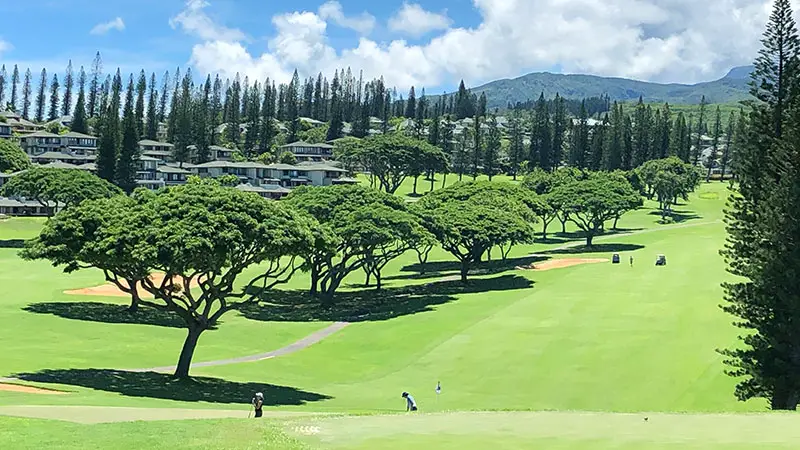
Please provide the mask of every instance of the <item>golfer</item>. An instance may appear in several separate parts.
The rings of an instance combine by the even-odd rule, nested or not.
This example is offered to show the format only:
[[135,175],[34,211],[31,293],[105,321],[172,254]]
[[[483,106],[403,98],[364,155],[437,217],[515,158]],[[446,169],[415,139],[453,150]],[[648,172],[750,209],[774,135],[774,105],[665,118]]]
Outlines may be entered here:
[[634,257],[632,256],[630,256],[630,266],[633,267],[634,261]]
[[255,410],[255,417],[257,418],[262,417],[263,412],[262,409],[264,401],[263,393],[257,392],[252,400],[252,404]]
[[406,399],[407,405],[407,411],[416,411],[418,410],[417,405],[413,397],[407,392],[403,392],[402,397]]

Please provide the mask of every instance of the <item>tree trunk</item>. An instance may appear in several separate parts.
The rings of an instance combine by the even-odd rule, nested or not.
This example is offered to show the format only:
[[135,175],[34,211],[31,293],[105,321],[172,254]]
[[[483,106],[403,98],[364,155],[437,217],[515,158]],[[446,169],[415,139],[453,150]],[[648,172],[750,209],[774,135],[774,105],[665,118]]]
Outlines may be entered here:
[[188,378],[192,359],[199,338],[204,329],[200,327],[194,326],[189,328],[188,333],[182,348],[174,375],[177,378]]
[[487,249],[487,261],[489,261],[489,263],[492,259],[491,252],[492,248],[490,247],[491,248]]
[[413,190],[413,195],[416,196],[417,194],[417,185],[419,176],[418,175],[414,177]]
[[618,221],[620,218],[620,216],[618,214],[616,217],[615,215],[613,226],[612,228],[613,230],[617,230]]
[[543,221],[543,225],[542,236],[543,240],[547,240],[547,229],[549,225],[549,221],[545,220]]
[[312,264],[310,278],[311,276],[311,284],[309,293],[313,296],[316,296],[318,292],[319,278],[319,269],[316,264]]
[[381,271],[377,269],[374,272],[375,277],[376,281],[376,290],[379,291],[382,289],[382,286]]
[[370,286],[371,276],[371,270],[366,267],[365,268],[366,277],[365,280],[365,287],[369,287]]
[[797,391],[790,388],[776,386],[776,387],[771,398],[771,410],[783,410],[796,411],[800,399],[800,392]]
[[594,233],[592,232],[587,231],[586,234],[586,246],[588,247],[592,247],[593,243]]
[[445,188],[446,186],[447,173],[444,173],[443,175],[443,179],[442,188]]
[[712,169],[709,165],[708,171],[707,169],[706,183],[710,182],[711,175],[712,171]]
[[469,263],[467,259],[463,259],[461,262],[461,270],[460,268],[461,282],[466,284],[467,280],[469,267]]
[[432,192],[434,190],[435,186],[435,172],[432,171],[430,174],[430,191],[428,192]]
[[131,302],[127,312],[135,313],[138,311],[141,298],[138,292],[138,284],[136,280],[126,280],[131,290]]

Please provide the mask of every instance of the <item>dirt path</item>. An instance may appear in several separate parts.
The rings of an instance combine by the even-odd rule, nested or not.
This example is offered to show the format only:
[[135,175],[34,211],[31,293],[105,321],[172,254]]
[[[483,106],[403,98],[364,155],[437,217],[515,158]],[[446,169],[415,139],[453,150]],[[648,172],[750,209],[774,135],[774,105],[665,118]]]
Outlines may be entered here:
[[[325,328],[317,331],[289,345],[276,350],[260,354],[213,361],[201,362],[192,364],[191,368],[209,367],[259,361],[288,355],[309,347],[317,343],[349,325],[351,323],[345,322],[337,322]],[[160,367],[139,369],[133,369],[130,371],[139,372],[171,372],[175,370],[175,366],[164,366]]]
[[23,385],[12,383],[0,383],[0,391],[23,393],[31,394],[54,395],[64,395],[69,393],[67,392],[55,390],[39,388],[31,386]]
[[[109,423],[116,422],[201,419],[236,418],[246,419],[252,408],[248,403],[236,410],[198,409],[164,408],[105,407],[101,406],[52,406],[36,405],[14,406],[0,406],[0,416],[7,416],[59,420],[85,424]],[[267,418],[293,418],[326,415],[322,413],[285,412],[265,410],[263,416]]]

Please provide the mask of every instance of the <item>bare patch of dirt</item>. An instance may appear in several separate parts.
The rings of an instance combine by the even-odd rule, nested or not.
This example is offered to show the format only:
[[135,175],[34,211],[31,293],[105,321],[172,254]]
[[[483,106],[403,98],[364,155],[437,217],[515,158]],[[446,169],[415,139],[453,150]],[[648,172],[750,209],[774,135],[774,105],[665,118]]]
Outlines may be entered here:
[[55,390],[38,388],[37,387],[14,384],[0,383],[0,391],[14,392],[23,393],[35,394],[52,395],[61,395],[68,394],[68,392],[59,391]]
[[[112,283],[108,283],[98,286],[80,289],[63,291],[66,294],[71,295],[94,296],[117,297],[129,297],[129,294],[125,293]],[[160,273],[153,273],[150,277],[154,284],[158,285],[163,282],[166,274]],[[152,295],[141,289],[139,289],[141,298],[152,298]],[[193,288],[198,286],[197,278],[189,285]],[[182,286],[182,282],[179,277],[176,277],[174,281]]]
[[524,270],[545,271],[549,270],[569,267],[578,265],[587,264],[605,263],[610,261],[607,259],[597,259],[575,258],[565,258],[561,259],[553,259],[529,265],[530,266],[519,266],[515,268],[518,270]]

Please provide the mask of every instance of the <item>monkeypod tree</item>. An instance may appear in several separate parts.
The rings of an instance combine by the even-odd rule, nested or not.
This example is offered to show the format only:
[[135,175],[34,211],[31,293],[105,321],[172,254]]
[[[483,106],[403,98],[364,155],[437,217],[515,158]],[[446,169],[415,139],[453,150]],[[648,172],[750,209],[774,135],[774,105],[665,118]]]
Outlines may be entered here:
[[505,256],[513,245],[532,242],[535,237],[534,223],[547,207],[534,193],[509,183],[497,182],[467,182],[454,185],[425,195],[415,206],[424,220],[426,226],[437,239],[444,249],[453,255],[461,264],[461,282],[467,282],[470,267],[481,260],[483,254],[495,247],[501,247]]
[[397,190],[406,178],[410,176],[416,179],[427,171],[426,162],[437,160],[429,154],[437,154],[439,160],[445,160],[441,150],[424,141],[415,139],[399,134],[383,134],[364,139],[363,148],[360,152],[362,165],[378,180],[380,189],[392,194]]
[[366,187],[355,185],[339,185],[324,187],[302,187],[295,189],[284,202],[315,217],[323,226],[317,231],[317,245],[307,261],[311,274],[311,294],[319,296],[324,304],[333,305],[335,293],[343,281],[349,274],[362,269],[369,275],[374,275],[380,288],[381,270],[388,262],[409,250],[425,236],[426,231],[420,224],[420,220],[411,212],[403,200],[390,194]]
[[[259,301],[263,292],[289,280],[294,273],[302,267],[301,260],[308,257],[317,242],[313,230],[319,226],[314,220],[280,203],[268,201],[257,196],[209,183],[194,182],[156,192],[136,191],[130,203],[119,201],[121,212],[103,217],[88,210],[105,206],[86,201],[77,208],[87,209],[84,215],[75,217],[75,228],[97,221],[96,238],[75,244],[79,257],[93,250],[80,247],[96,245],[100,239],[116,240],[119,247],[108,258],[119,256],[119,260],[104,262],[109,267],[119,267],[130,261],[136,261],[137,275],[163,273],[163,280],[146,276],[139,281],[140,289],[152,295],[153,299],[138,299],[142,305],[174,313],[183,320],[188,330],[174,375],[180,378],[188,377],[192,358],[199,338],[204,331],[216,325],[225,313]],[[29,259],[47,258],[57,265],[65,265],[67,270],[90,266],[103,268],[91,261],[70,260],[67,252],[59,253],[60,247],[68,244],[69,236],[60,235],[53,224],[48,224],[40,237],[32,241],[22,254]],[[259,267],[254,277],[242,283],[236,280],[250,267]],[[112,275],[110,281],[125,289],[125,282]],[[137,230],[130,230],[132,224],[138,225]]]
[[679,198],[688,199],[688,195],[697,188],[701,180],[701,174],[696,167],[673,156],[668,158],[648,161],[636,170],[643,186],[645,196],[650,199],[656,198],[659,203],[659,208],[663,219],[672,214],[672,205],[676,204]]
[[16,175],[5,184],[0,192],[4,195],[29,198],[36,201],[48,210],[48,214],[52,217],[52,211],[49,206],[57,205],[63,208],[67,208],[77,205],[86,200],[112,197],[122,192],[118,187],[88,172],[77,169],[33,168]]
[[0,173],[11,173],[21,171],[31,167],[31,163],[26,153],[16,144],[11,142],[10,140],[2,139],[0,142]]
[[551,194],[556,202],[569,214],[569,220],[584,232],[587,246],[592,246],[593,238],[601,232],[606,221],[617,218],[628,211],[636,209],[642,205],[642,198],[623,177],[608,173],[596,173],[584,180],[577,180],[556,188]]

